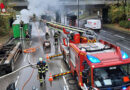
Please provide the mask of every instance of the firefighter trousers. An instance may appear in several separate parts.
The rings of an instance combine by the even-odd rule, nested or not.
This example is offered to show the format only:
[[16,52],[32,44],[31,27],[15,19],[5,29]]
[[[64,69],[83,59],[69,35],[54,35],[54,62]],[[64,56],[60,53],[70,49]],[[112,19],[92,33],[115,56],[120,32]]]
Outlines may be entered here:
[[43,83],[43,77],[45,82],[46,74],[47,73],[39,73],[40,84],[41,83]]

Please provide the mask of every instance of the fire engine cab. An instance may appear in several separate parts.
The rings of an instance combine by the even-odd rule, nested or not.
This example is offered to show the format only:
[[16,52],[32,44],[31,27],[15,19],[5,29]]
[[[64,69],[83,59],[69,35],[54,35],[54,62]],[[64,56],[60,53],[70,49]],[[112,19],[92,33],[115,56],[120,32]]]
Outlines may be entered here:
[[63,53],[63,59],[68,65],[74,77],[76,77],[78,82],[80,86],[83,90],[130,90],[130,58],[128,58],[128,55],[118,47],[112,44],[102,40],[97,41],[99,42],[93,43],[81,43],[77,44],[71,43],[69,44],[69,48],[65,48],[65,47],[61,45],[61,50]]

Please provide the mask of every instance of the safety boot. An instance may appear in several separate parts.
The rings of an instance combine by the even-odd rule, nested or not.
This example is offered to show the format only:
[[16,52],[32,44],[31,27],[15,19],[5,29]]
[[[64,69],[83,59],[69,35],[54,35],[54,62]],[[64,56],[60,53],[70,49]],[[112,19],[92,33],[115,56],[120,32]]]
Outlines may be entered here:
[[40,86],[43,86],[43,83],[40,83]]

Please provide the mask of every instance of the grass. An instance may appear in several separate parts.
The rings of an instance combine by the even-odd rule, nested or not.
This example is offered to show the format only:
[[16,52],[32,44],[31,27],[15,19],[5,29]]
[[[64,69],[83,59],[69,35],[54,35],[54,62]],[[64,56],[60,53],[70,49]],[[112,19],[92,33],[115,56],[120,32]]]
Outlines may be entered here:
[[122,27],[121,27],[117,24],[104,24],[103,27],[109,28],[120,31],[127,33],[129,33],[130,35],[130,29],[126,29]]
[[9,35],[5,35],[7,36],[0,36],[0,44],[3,44],[7,42],[9,38]]
[[9,32],[5,33],[4,35],[0,35],[0,44],[4,44],[5,43],[9,40],[10,36],[14,35],[13,34],[13,32],[11,28],[10,31],[10,35]]

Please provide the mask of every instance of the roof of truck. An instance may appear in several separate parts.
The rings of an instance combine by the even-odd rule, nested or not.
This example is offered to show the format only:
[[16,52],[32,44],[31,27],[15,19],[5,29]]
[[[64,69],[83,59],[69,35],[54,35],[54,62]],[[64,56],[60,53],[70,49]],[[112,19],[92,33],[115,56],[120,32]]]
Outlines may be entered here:
[[93,54],[107,52],[113,52],[116,50],[108,45],[105,45],[99,42],[95,42],[97,43],[90,43],[78,44],[78,48],[82,51],[84,51],[88,53],[89,54]]
[[117,48],[119,47],[111,46],[111,44],[104,44],[100,42],[95,42],[97,43],[91,43],[77,44],[76,46],[82,51],[86,52],[86,58],[88,58],[88,54],[89,55],[95,58],[96,57],[99,61],[95,63],[94,61],[94,63],[87,59],[89,63],[89,65],[93,67],[94,68],[104,67],[111,66],[119,65],[124,64],[130,63],[130,58],[124,59],[122,57],[122,53],[120,56],[119,51],[117,54]]

